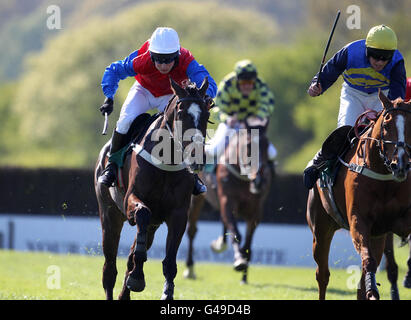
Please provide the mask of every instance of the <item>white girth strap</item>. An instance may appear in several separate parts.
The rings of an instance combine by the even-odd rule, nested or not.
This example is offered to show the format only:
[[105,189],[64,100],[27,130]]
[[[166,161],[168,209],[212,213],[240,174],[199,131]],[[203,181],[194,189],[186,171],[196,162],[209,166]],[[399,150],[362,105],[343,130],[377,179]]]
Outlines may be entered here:
[[145,160],[154,166],[164,171],[179,171],[188,168],[188,166],[183,162],[179,164],[173,165],[166,164],[161,161],[148,152],[141,146],[137,144],[133,146],[133,150],[136,154],[140,156]]
[[383,181],[393,181],[400,182],[404,181],[397,178],[392,174],[391,173],[385,174],[383,174],[377,173],[367,168],[368,167],[358,165],[354,163],[347,163],[344,161],[339,157],[338,156],[338,160],[351,171],[354,172],[358,173],[373,179]]

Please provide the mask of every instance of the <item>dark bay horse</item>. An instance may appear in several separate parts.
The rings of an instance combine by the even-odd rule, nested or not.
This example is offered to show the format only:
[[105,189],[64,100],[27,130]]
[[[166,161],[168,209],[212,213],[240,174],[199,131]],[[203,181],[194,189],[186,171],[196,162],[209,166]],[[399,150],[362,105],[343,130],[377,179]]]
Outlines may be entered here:
[[[243,272],[242,282],[247,283],[247,273],[252,251],[251,246],[253,235],[262,218],[264,202],[269,192],[272,180],[271,168],[268,164],[268,156],[267,152],[269,143],[266,133],[268,125],[268,119],[263,120],[256,117],[250,117],[240,123],[240,130],[231,138],[222,158],[217,165],[216,174],[217,194],[213,193],[212,179],[209,175],[203,178],[208,188],[207,199],[215,209],[219,209],[223,227],[223,235],[216,240],[212,242],[211,249],[216,252],[223,252],[226,247],[226,237],[230,234],[234,251],[234,270]],[[196,225],[204,202],[204,197],[193,197],[189,213],[189,220],[187,228],[187,233],[189,240],[189,249],[186,264],[188,268],[185,273],[186,277],[194,278],[193,242],[197,229]],[[240,247],[242,237],[237,227],[237,218],[243,218],[246,222],[246,236],[242,247]]]
[[309,191],[307,206],[307,220],[313,235],[313,256],[317,264],[316,277],[318,283],[320,299],[325,299],[326,291],[330,274],[328,266],[328,258],[331,241],[336,230],[344,227],[349,230],[355,248],[362,258],[362,275],[357,295],[357,299],[379,299],[379,294],[375,277],[375,273],[383,255],[386,234],[392,232],[402,237],[406,237],[411,231],[411,179],[410,175],[411,131],[411,102],[406,103],[401,99],[391,101],[380,91],[379,97],[384,109],[378,114],[377,118],[363,134],[350,150],[339,160],[342,164],[334,183],[332,196],[324,189],[320,187],[320,181]]
[[161,299],[173,299],[174,289],[174,279],[177,273],[176,256],[186,225],[191,196],[194,185],[194,179],[191,168],[204,165],[204,140],[209,114],[208,105],[205,101],[205,94],[208,87],[208,81],[206,77],[199,90],[193,84],[183,89],[171,79],[171,85],[175,94],[163,114],[152,123],[139,143],[135,144],[132,152],[126,156],[120,177],[122,178],[124,187],[119,186],[108,188],[96,182],[107,161],[107,145],[101,150],[95,172],[95,187],[98,203],[103,235],[102,246],[105,259],[102,280],[107,299],[112,299],[117,274],[116,259],[121,230],[125,221],[137,226],[137,234],[129,255],[123,288],[118,299],[130,299],[130,291],[141,292],[145,287],[143,265],[147,258],[147,251],[151,247],[155,232],[162,222],[166,222],[168,229],[165,258],[162,263],[165,283]]

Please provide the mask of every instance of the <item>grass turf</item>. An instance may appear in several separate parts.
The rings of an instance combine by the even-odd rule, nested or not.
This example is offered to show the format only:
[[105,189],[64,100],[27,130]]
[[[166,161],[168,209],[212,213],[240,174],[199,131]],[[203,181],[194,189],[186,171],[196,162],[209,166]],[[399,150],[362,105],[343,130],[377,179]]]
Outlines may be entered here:
[[[104,299],[105,295],[101,284],[103,256],[64,255],[34,252],[23,252],[0,250],[0,300],[11,299],[24,300],[28,299],[53,300],[87,300]],[[195,268],[198,279],[194,280],[184,279],[182,275],[185,267],[184,262],[178,260],[178,272],[175,282],[175,299],[185,300],[315,300],[318,296],[314,268],[284,267],[256,265],[251,264],[249,271],[249,285],[240,285],[241,274],[234,271],[230,264],[196,263]],[[131,299],[142,300],[156,300],[160,298],[164,282],[162,271],[162,265],[160,260],[149,260],[144,267],[146,282],[146,289],[140,293],[131,293]],[[331,269],[331,275],[327,293],[327,299],[342,300],[356,299],[356,289],[349,285],[352,281],[353,274],[344,269]],[[399,279],[398,283],[401,300],[411,300],[411,290],[403,287],[402,283],[406,270],[406,261],[408,257],[408,246],[396,249],[396,257],[399,268]],[[380,290],[381,299],[390,299],[390,286],[385,271],[379,271],[377,275],[377,282],[381,283]],[[117,297],[123,284],[126,262],[125,258],[119,258],[117,262],[118,274],[115,290],[115,297]]]

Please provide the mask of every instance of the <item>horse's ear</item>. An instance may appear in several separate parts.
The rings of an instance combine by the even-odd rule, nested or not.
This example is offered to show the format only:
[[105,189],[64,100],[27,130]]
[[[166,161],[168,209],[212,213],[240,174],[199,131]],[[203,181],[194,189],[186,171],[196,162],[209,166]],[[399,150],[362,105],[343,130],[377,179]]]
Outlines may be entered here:
[[209,85],[208,76],[206,76],[203,81],[199,90],[199,93],[201,97],[204,97],[208,88]]
[[381,102],[384,108],[387,109],[391,108],[393,106],[392,103],[382,91],[380,88],[378,94],[379,99]]
[[177,96],[179,97],[183,97],[187,95],[186,90],[179,86],[177,82],[175,82],[170,76],[170,82],[172,89]]

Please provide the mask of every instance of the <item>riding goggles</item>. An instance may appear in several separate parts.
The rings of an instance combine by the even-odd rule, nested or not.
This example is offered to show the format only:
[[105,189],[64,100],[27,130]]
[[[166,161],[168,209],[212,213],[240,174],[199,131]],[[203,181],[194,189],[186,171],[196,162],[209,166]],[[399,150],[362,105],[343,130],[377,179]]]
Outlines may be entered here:
[[151,52],[150,51],[151,59],[154,61],[152,62],[156,62],[160,64],[168,64],[172,62],[177,58],[179,53],[177,52],[169,54],[162,54]]
[[386,50],[378,49],[367,47],[366,50],[367,57],[371,57],[375,59],[376,60],[384,61],[388,61],[392,59],[394,52],[394,50]]
[[239,79],[238,82],[239,85],[253,85],[255,84],[255,80],[253,79]]

